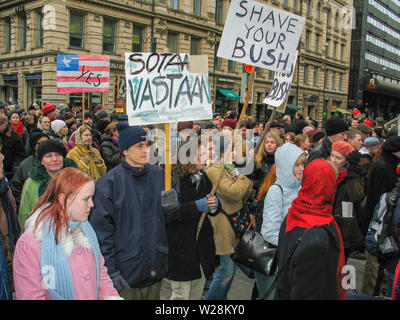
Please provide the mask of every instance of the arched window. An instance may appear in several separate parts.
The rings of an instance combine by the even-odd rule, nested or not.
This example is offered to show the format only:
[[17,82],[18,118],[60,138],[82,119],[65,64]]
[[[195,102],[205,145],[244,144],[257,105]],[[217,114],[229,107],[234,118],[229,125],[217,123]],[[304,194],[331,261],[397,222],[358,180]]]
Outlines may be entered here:
[[317,6],[317,20],[320,21],[321,19],[321,8],[322,6],[320,1]]
[[311,0],[310,0],[308,1],[307,2],[307,16],[310,17],[312,16],[312,5]]
[[337,12],[335,16],[335,29],[339,29],[339,12]]

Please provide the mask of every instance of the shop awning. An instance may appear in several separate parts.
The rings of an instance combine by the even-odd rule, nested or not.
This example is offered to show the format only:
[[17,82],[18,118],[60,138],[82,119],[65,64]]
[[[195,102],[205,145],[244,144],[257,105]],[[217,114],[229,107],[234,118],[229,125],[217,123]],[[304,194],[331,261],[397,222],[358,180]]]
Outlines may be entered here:
[[218,89],[219,92],[227,98],[225,99],[232,100],[240,100],[240,96],[238,94],[231,90],[227,89]]
[[300,110],[303,108],[297,106],[293,104],[287,104],[286,108],[287,108],[291,110],[297,110],[295,111]]
[[351,112],[350,112],[345,109],[337,108],[336,111],[339,112],[343,114],[351,114]]

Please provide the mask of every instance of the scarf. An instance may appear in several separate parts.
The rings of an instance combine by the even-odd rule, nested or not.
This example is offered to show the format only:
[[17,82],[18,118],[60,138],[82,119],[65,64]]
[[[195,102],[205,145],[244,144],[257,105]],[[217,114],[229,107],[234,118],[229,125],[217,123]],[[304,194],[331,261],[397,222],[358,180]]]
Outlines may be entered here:
[[[29,172],[29,177],[34,180],[41,181],[41,183],[38,189],[38,197],[40,197],[45,191],[51,179],[51,177],[47,172],[44,166],[40,165],[38,166],[34,166]],[[78,168],[76,162],[71,159],[67,158],[63,158],[63,168],[67,167],[71,167]]]
[[316,159],[308,164],[304,169],[302,185],[297,197],[292,203],[292,205],[288,212],[287,218],[286,233],[297,227],[309,229],[318,226],[327,225],[333,223],[335,227],[339,240],[340,245],[340,249],[337,270],[337,290],[339,299],[346,299],[347,295],[341,284],[344,276],[341,269],[345,266],[344,248],[343,241],[340,230],[332,214],[336,188],[336,179],[334,171],[330,163],[321,159]]
[[347,169],[346,171],[342,172],[339,173],[336,183],[337,185],[341,184],[339,183],[342,182],[347,175],[348,173]]
[[[73,279],[67,256],[60,242],[57,244],[55,240],[55,225],[50,226],[50,221],[44,222],[41,249],[41,270],[43,279],[49,279],[48,291],[52,300],[75,300],[76,298]],[[69,226],[72,233],[79,226],[89,241],[96,265],[96,297],[98,297],[100,257],[100,250],[97,237],[92,227],[88,221],[83,222],[69,222]]]
[[11,122],[11,128],[16,132],[22,137],[24,136],[24,129],[23,124],[20,120],[18,124],[15,124]]

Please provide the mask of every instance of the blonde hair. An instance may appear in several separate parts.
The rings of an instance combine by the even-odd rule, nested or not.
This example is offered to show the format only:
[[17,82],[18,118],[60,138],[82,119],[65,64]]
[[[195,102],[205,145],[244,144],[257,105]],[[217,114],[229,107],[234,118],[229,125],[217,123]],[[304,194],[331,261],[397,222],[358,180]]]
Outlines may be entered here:
[[267,138],[268,137],[274,139],[276,143],[277,147],[277,148],[283,145],[283,142],[279,135],[273,132],[269,131],[268,131],[261,142],[258,150],[255,156],[255,162],[256,168],[260,168],[261,166],[262,160],[265,155],[266,155],[265,146],[265,142]]

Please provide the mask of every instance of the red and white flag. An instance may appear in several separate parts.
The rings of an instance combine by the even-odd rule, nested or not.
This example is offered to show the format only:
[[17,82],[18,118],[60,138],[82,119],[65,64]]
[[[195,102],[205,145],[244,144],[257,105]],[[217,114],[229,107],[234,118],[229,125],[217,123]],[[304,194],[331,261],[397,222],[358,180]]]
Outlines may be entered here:
[[57,55],[57,93],[79,93],[102,92],[109,92],[110,65],[109,56],[99,55]]

